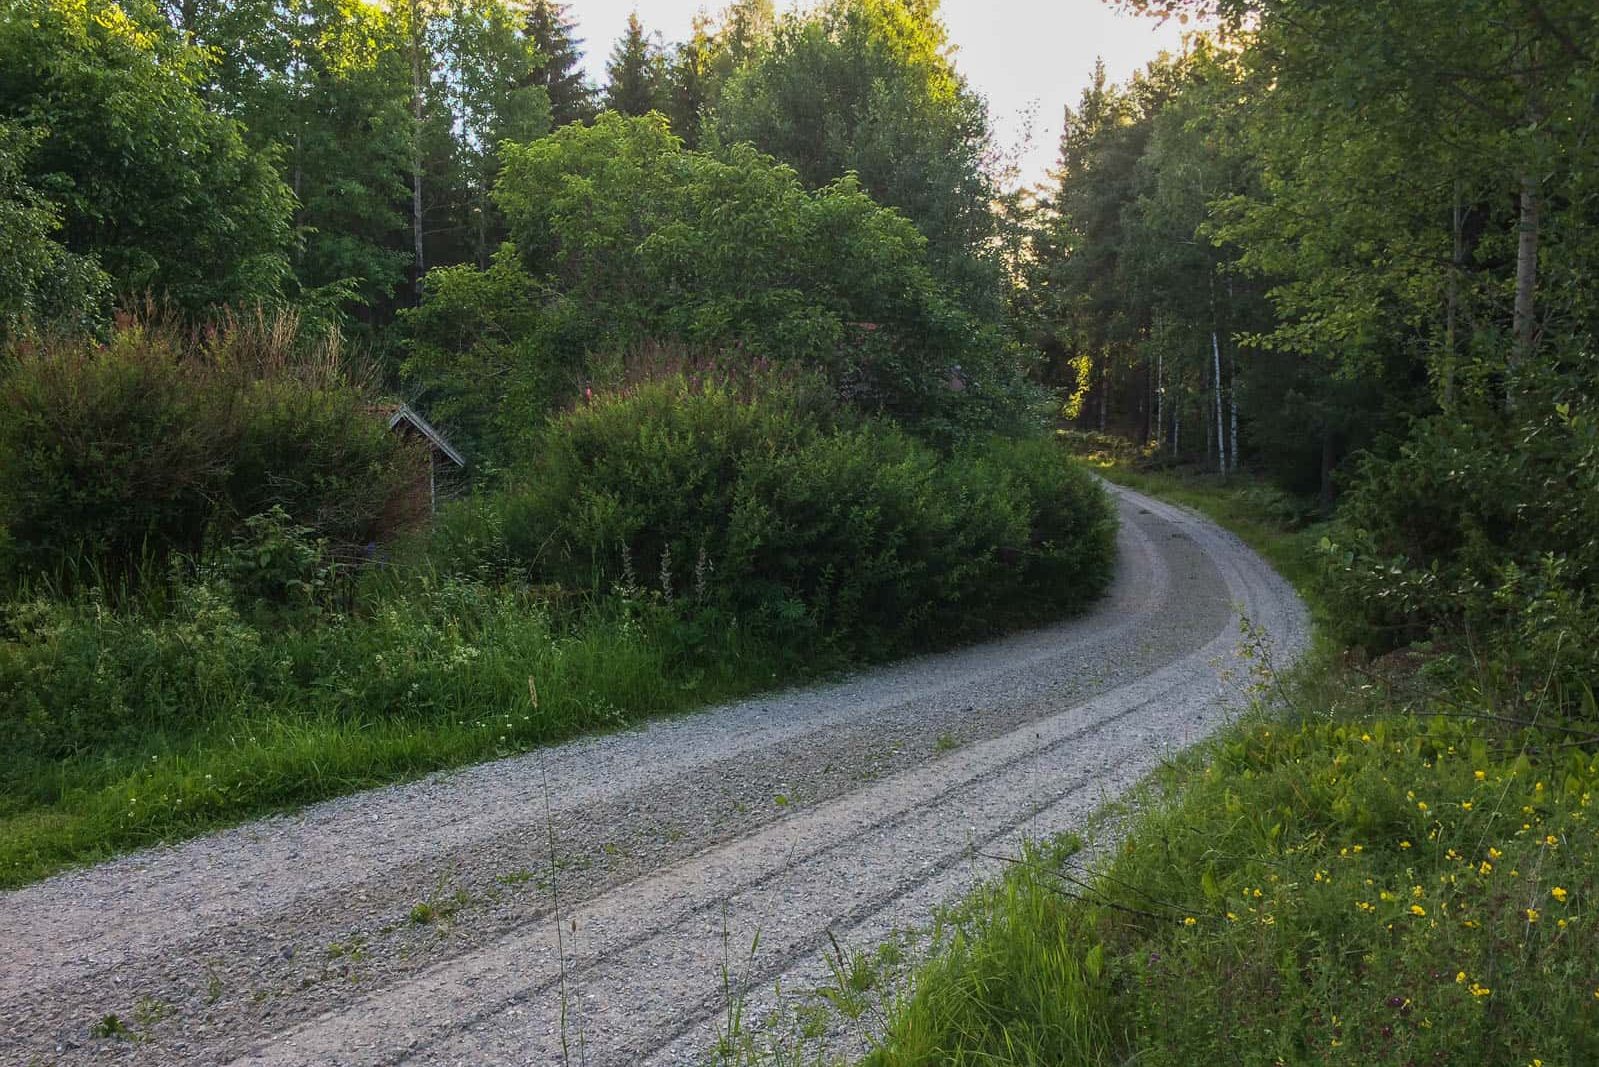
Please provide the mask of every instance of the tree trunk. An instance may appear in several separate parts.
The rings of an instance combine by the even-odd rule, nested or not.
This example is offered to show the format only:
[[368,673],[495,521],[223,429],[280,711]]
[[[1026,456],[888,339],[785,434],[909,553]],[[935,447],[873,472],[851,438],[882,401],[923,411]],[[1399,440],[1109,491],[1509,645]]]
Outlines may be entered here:
[[[1515,372],[1524,365],[1532,354],[1536,339],[1535,301],[1542,200],[1539,178],[1531,171],[1530,165],[1519,174],[1520,194],[1515,292],[1513,314],[1513,340],[1507,396],[1513,404],[1516,391]],[[1525,96],[1525,117],[1529,130],[1541,127],[1541,110],[1536,100],[1537,90],[1534,71],[1537,58],[1534,47],[1530,44],[1522,56],[1523,67],[1518,78]]]
[[1320,497],[1322,509],[1326,512],[1331,512],[1334,502],[1333,472],[1336,466],[1338,448],[1335,431],[1327,427],[1323,432],[1322,447]]
[[1236,394],[1236,381],[1237,369],[1236,365],[1237,347],[1236,342],[1230,352],[1229,376],[1230,376],[1228,395],[1230,411],[1230,428],[1229,451],[1230,470],[1235,474],[1238,469],[1239,456],[1238,437],[1238,406]]
[[1107,418],[1109,383],[1108,365],[1109,361],[1109,351],[1107,348],[1101,355],[1099,374],[1099,402],[1098,425],[1099,432],[1104,433],[1107,427]]
[[1172,453],[1174,461],[1180,459],[1180,423],[1181,405],[1179,400],[1173,403]]
[[1537,278],[1541,196],[1538,180],[1529,173],[1521,176],[1520,202],[1513,326],[1514,341],[1510,369],[1517,369],[1531,355],[1536,339],[1535,297]]
[[423,157],[422,148],[424,117],[423,53],[425,44],[425,25],[420,3],[416,0],[411,0],[410,11],[412,19],[411,32],[412,114],[414,124],[412,150],[412,214],[414,270],[414,299],[420,304],[422,297],[425,268],[423,233]]
[[1156,428],[1155,437],[1164,447],[1165,441],[1165,407],[1163,363],[1163,352],[1157,351],[1155,398],[1155,422]]
[[1463,213],[1461,184],[1458,179],[1454,182],[1452,213],[1452,256],[1447,288],[1445,350],[1442,371],[1442,406],[1446,412],[1454,408],[1456,386],[1455,379],[1458,356],[1457,331],[1458,327],[1460,275],[1464,265]]
[[1227,444],[1223,425],[1222,380],[1218,330],[1213,327],[1212,340],[1214,375],[1214,403],[1216,423],[1217,454],[1220,472],[1224,477],[1228,472]]

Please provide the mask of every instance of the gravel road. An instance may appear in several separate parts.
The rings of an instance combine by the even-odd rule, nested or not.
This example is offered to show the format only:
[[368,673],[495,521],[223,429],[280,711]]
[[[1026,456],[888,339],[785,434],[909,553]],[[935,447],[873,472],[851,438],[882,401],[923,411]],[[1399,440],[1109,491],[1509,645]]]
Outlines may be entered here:
[[[833,943],[868,946],[895,930],[920,926],[1027,837],[1074,829],[1178,749],[1214,730],[1244,703],[1240,613],[1253,623],[1280,665],[1299,655],[1307,636],[1305,610],[1286,584],[1235,538],[1186,511],[1116,488],[1121,520],[1119,573],[1109,593],[1087,614],[1056,626],[855,675],[839,683],[777,694],[327,803],[176,846],[143,852],[0,896],[0,1062],[309,1065],[561,1063],[614,1064],[699,1062],[728,1011],[724,966],[751,984],[751,1012],[773,1000],[761,990],[815,987],[825,975],[820,955]],[[114,1013],[130,1033],[97,1037],[95,1025]]]

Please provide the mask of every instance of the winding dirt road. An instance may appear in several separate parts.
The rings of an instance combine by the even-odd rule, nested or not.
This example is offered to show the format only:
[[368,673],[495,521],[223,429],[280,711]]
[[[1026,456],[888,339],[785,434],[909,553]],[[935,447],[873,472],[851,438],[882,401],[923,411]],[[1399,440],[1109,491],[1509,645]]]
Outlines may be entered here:
[[[1074,829],[1178,749],[1214,730],[1245,702],[1240,613],[1280,665],[1299,655],[1308,634],[1304,608],[1286,584],[1236,539],[1186,511],[1116,488],[1122,522],[1118,579],[1089,614],[1046,629],[860,674],[840,683],[774,695],[332,802],[173,847],[151,850],[0,896],[0,1062],[307,1065],[450,1064],[675,1064],[701,1061],[728,1007],[723,968],[730,964],[755,991],[818,985],[831,941],[861,946],[924,923],[934,907],[958,896],[1023,838]],[[113,1013],[129,1032],[109,1038],[94,1031]]]

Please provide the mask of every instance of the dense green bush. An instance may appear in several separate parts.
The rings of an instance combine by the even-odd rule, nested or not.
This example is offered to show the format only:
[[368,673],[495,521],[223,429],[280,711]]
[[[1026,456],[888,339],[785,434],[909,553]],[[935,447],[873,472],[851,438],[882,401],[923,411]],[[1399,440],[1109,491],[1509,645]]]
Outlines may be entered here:
[[675,378],[598,398],[553,420],[538,442],[535,461],[515,479],[502,508],[507,549],[543,579],[602,592],[612,589],[715,608],[762,630],[823,636],[873,651],[929,635],[935,623],[943,639],[1003,625],[1028,608],[1077,604],[1099,590],[1110,569],[1113,525],[1107,500],[1090,478],[1047,442],[988,441],[945,457],[889,422],[807,408],[794,390],[744,396],[725,386]]
[[1592,595],[1599,573],[1599,439],[1593,418],[1554,401],[1527,408],[1514,420],[1442,416],[1418,423],[1395,456],[1368,458],[1340,507],[1334,530],[1325,542],[1325,593],[1344,637],[1379,651],[1422,638],[1440,638],[1451,647],[1469,647],[1478,663],[1502,673],[1512,695],[1542,697],[1545,682],[1553,682],[1561,699],[1579,699],[1599,668],[1599,607]]
[[236,433],[233,410],[215,406],[221,398],[178,360],[161,339],[132,328],[118,333],[104,349],[85,342],[62,351],[21,351],[10,361],[0,382],[0,406],[8,414],[0,423],[0,506],[23,563],[44,569],[69,556],[128,562],[162,546],[199,547]]
[[249,383],[242,392],[239,434],[225,486],[227,511],[222,520],[229,525],[241,518],[282,507],[297,521],[340,546],[362,545],[373,538],[386,505],[406,476],[425,469],[425,460],[415,456],[373,411],[369,398],[355,389],[336,384],[308,386],[298,381],[270,380]]
[[244,518],[276,508],[341,545],[364,544],[407,468],[404,448],[371,411],[366,393],[346,373],[335,341],[297,338],[292,316],[226,320],[218,329],[192,336],[164,323],[125,323],[103,347],[85,339],[10,351],[0,368],[0,495],[0,526],[8,527],[14,554],[23,569],[47,573],[82,565],[103,575],[122,576],[175,553],[198,554],[210,538],[225,538]]

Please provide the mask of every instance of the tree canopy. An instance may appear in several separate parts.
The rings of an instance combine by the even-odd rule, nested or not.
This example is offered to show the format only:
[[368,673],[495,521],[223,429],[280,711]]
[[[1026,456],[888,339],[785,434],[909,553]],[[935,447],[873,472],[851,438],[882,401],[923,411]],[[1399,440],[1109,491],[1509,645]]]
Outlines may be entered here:
[[[925,424],[950,426],[964,418],[1020,417],[1020,368],[999,334],[966,313],[931,272],[924,239],[903,215],[875,204],[853,177],[809,190],[792,169],[745,145],[710,154],[687,151],[659,115],[634,119],[607,112],[591,126],[567,126],[532,144],[508,146],[496,198],[510,225],[511,241],[486,277],[461,268],[438,271],[429,279],[429,299],[409,319],[419,343],[411,372],[436,389],[468,390],[452,399],[453,409],[503,409],[513,425],[527,422],[527,398],[538,396],[546,407],[617,368],[607,364],[649,342],[672,341],[709,351],[738,350],[744,358],[820,369],[859,405]],[[464,378],[449,371],[459,358],[475,369]],[[515,393],[523,399],[507,407],[500,398]]]
[[281,293],[290,273],[293,198],[275,171],[271,154],[249,146],[237,121],[210,109],[205,94],[213,66],[207,54],[177,38],[154,8],[102,0],[17,0],[0,11],[0,119],[34,138],[32,150],[19,154],[18,175],[48,205],[59,223],[50,236],[74,256],[93,256],[120,293],[153,293],[194,309],[218,302],[268,299]]
[[785,16],[750,61],[728,79],[714,108],[716,134],[722,143],[748,142],[793,166],[807,186],[818,187],[852,172],[876,201],[902,210],[927,238],[936,269],[975,309],[992,314],[998,306],[998,274],[989,247],[996,230],[990,204],[996,194],[986,166],[991,149],[985,103],[968,88],[950,60],[947,33],[937,18],[937,2],[893,0],[838,0],[812,10]]

